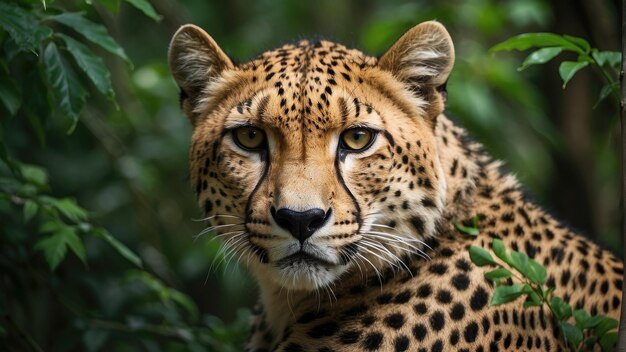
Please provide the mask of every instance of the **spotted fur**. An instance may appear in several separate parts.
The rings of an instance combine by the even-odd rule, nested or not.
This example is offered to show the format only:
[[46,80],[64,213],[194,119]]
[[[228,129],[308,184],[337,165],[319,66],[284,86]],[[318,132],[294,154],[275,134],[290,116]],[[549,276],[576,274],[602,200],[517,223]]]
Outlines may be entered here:
[[[469,245],[489,247],[493,238],[501,238],[509,249],[523,251],[548,268],[548,284],[573,307],[617,318],[620,306],[623,265],[619,259],[567,228],[527,198],[513,175],[509,174],[458,126],[444,115],[445,85],[455,57],[452,42],[443,25],[430,21],[412,28],[378,59],[330,41],[302,41],[267,52],[249,62],[236,66],[206,32],[189,24],[176,33],[170,47],[170,67],[181,90],[181,105],[194,127],[190,152],[191,180],[212,231],[224,241],[225,254],[246,264],[260,285],[260,299],[252,321],[248,349],[252,351],[436,351],[560,350],[564,348],[550,312],[540,308],[523,309],[520,301],[489,309],[488,302],[495,286],[483,277],[485,269],[472,265],[466,252]],[[284,208],[302,212],[312,208],[323,209],[329,220],[302,244],[274,220],[273,209]],[[339,147],[340,133],[353,127],[366,127],[378,132],[371,147],[354,154]],[[259,127],[266,134],[267,146],[257,151],[244,150],[235,142],[232,131],[242,125]],[[480,235],[475,238],[457,233],[452,224],[479,216]],[[295,253],[307,253],[303,259],[284,261]]]

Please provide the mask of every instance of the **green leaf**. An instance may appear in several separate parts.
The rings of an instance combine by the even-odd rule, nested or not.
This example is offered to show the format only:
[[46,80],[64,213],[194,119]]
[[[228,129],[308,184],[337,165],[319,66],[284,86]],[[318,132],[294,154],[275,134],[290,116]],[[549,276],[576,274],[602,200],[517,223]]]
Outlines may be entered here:
[[493,296],[490,303],[490,306],[494,306],[506,303],[513,301],[519,297],[523,294],[522,286],[518,284],[508,286],[506,285],[499,286],[495,288]]
[[542,301],[540,296],[534,291],[532,291],[527,293],[527,297],[525,302],[523,303],[524,308],[533,307],[538,307],[543,305],[543,301]]
[[560,326],[566,341],[575,351],[582,341],[583,337],[582,331],[577,327],[569,323],[565,322],[560,322]]
[[618,339],[618,333],[616,332],[610,332],[601,337],[599,343],[603,352],[613,351]]
[[100,46],[111,53],[125,60],[129,65],[133,65],[124,51],[108,33],[105,27],[89,20],[84,17],[85,12],[67,12],[55,16],[49,17],[49,19],[67,26],[75,30],[87,39],[95,44]]
[[68,198],[57,199],[53,198],[47,198],[52,200],[52,205],[68,218],[74,222],[79,222],[83,221],[87,219],[88,215],[87,211],[82,208],[77,204],[75,200]]
[[539,64],[543,64],[549,61],[555,57],[562,52],[562,48],[558,47],[546,47],[535,51],[528,56],[526,58],[522,64],[518,69],[518,71],[522,71],[532,65]]
[[583,330],[587,327],[585,327],[585,323],[590,319],[590,315],[583,309],[578,309],[573,312],[573,315],[575,319],[576,323],[576,325],[579,329]]
[[82,240],[77,235],[74,229],[68,226],[57,226],[58,231],[49,236],[38,241],[35,245],[34,249],[43,251],[47,262],[53,271],[65,257],[68,246],[83,263],[86,263],[86,252]]
[[527,268],[529,260],[528,256],[524,253],[513,251],[511,251],[510,256],[510,265],[525,276],[526,276],[527,272],[528,272],[528,268]]
[[585,39],[568,35],[563,35],[563,38],[574,44],[580,48],[586,53],[587,53],[591,50],[591,46],[590,45]]
[[545,267],[534,260],[530,259],[528,262],[527,269],[525,276],[534,283],[538,285],[542,285],[546,282],[547,278],[547,273]]
[[455,222],[454,225],[455,227],[459,232],[467,234],[473,236],[478,236],[479,234],[479,230],[475,227],[477,226],[472,227],[466,226],[459,222]]
[[198,316],[198,309],[196,305],[192,299],[188,296],[174,289],[169,288],[169,298],[180,305],[188,311],[192,318],[192,320],[196,320]]
[[113,100],[115,96],[111,81],[110,74],[101,58],[95,55],[91,50],[81,43],[70,37],[62,34],[57,34],[66,44],[68,50],[75,60],[78,65],[94,84],[101,93],[110,99]]
[[119,10],[120,4],[120,0],[101,0],[97,1],[99,2],[111,12],[115,14],[117,14]]
[[572,310],[569,304],[563,301],[560,297],[555,296],[550,300],[550,304],[552,311],[555,316],[557,320],[562,321],[568,319],[572,314]]
[[565,61],[560,64],[559,69],[559,74],[563,81],[563,88],[565,88],[567,84],[573,77],[578,71],[584,68],[590,64],[586,61],[578,62],[569,61]]
[[497,262],[494,261],[493,258],[488,251],[481,247],[475,246],[470,246],[469,251],[471,261],[476,265],[480,267],[487,265],[497,265]]
[[54,221],[47,221],[42,224],[39,228],[39,232],[46,233],[50,233],[59,232],[63,230],[63,229],[68,226],[62,223],[63,222],[52,220]]
[[603,86],[600,92],[599,97],[595,104],[593,108],[595,109],[598,105],[612,93],[615,91],[615,92],[619,93],[619,82],[613,82],[612,84],[608,84],[608,83]]
[[504,268],[499,268],[488,272],[484,274],[485,278],[486,278],[493,281],[498,282],[501,280],[506,279],[512,276],[512,274],[508,269]]
[[61,262],[65,257],[67,250],[67,245],[65,241],[65,237],[63,232],[58,232],[50,236],[42,239],[37,242],[34,247],[36,250],[43,251],[46,260],[51,270],[55,270],[56,268]]
[[46,171],[41,167],[35,165],[21,164],[21,173],[23,178],[28,182],[42,188],[47,186],[48,179]]
[[606,316],[605,316],[600,315],[591,317],[587,320],[586,320],[583,326],[583,329],[589,329],[594,328],[607,318]]
[[565,50],[576,51],[574,52],[583,53],[584,51],[576,45],[559,35],[551,33],[525,33],[513,37],[492,47],[490,50],[491,52],[516,50],[523,51],[535,47],[541,48],[544,47],[559,47]]
[[46,68],[46,74],[49,83],[53,89],[61,111],[72,120],[72,124],[67,133],[71,133],[77,124],[79,115],[84,106],[87,93],[86,92],[68,61],[62,56],[54,42],[49,42],[44,52],[44,61]]
[[130,249],[111,235],[109,232],[103,229],[96,229],[90,232],[93,235],[101,238],[111,245],[120,255],[129,261],[133,264],[138,267],[143,267],[141,259]]
[[618,327],[618,321],[609,317],[603,316],[603,318],[594,330],[597,336],[601,338],[609,331]]
[[508,256],[506,252],[506,248],[502,241],[502,240],[495,238],[492,243],[492,249],[496,256],[503,261],[508,264],[511,265],[510,261],[511,261],[509,256]]
[[28,222],[31,219],[36,215],[39,209],[39,205],[34,201],[29,199],[25,201],[23,208],[23,212],[24,222]]
[[621,53],[616,51],[601,51],[593,50],[591,55],[598,65],[598,66],[602,67],[603,65],[607,64],[611,67],[618,69],[621,63]]
[[77,257],[86,265],[86,251],[84,245],[82,241],[76,233],[76,231],[72,228],[68,227],[65,234],[65,240],[67,244]]
[[594,346],[598,340],[598,337],[593,335],[591,336],[590,336],[584,340],[584,343],[588,350],[590,350],[590,351],[594,349]]
[[151,18],[156,21],[160,21],[162,17],[155,10],[150,3],[146,0],[126,0],[127,2],[144,13],[147,16]]
[[3,64],[0,70],[0,99],[8,112],[12,117],[16,114],[22,104],[22,99],[21,94],[14,82],[10,77]]
[[39,46],[41,41],[48,37],[52,34],[52,29],[41,25],[35,16],[30,12],[20,7],[13,3],[3,2],[0,2],[0,26],[9,34],[20,51],[28,51],[35,52]]

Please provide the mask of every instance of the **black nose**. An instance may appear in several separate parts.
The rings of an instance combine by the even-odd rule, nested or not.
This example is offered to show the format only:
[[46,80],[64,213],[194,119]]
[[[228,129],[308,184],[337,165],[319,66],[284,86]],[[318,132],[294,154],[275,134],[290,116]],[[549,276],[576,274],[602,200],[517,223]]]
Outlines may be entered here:
[[312,209],[302,212],[295,211],[290,209],[282,208],[276,211],[272,206],[271,213],[277,224],[281,227],[289,231],[301,244],[312,235],[315,231],[323,226],[330,216],[331,210],[325,212],[321,209]]

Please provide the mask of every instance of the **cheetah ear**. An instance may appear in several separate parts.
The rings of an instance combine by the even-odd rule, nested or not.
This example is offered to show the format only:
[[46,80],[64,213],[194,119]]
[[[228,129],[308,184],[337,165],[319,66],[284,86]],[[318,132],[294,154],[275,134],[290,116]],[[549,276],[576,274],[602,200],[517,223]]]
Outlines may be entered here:
[[439,91],[443,90],[453,65],[455,56],[453,44],[450,35],[442,24],[434,21],[428,21],[415,26],[408,31],[399,39],[393,45],[380,59],[378,64],[380,68],[389,71],[400,80],[410,85],[411,89],[420,92],[424,92],[425,88],[433,88]]
[[185,113],[191,118],[193,109],[200,95],[207,84],[216,79],[224,70],[234,68],[233,62],[204,30],[194,25],[188,24],[181,27],[174,35],[170,43],[168,55],[170,69],[174,78],[181,90],[181,105]]

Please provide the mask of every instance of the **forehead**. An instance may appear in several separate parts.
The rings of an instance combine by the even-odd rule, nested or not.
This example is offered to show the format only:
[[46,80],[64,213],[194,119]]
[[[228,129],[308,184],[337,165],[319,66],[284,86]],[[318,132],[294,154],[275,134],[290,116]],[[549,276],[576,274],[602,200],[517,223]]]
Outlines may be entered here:
[[236,110],[241,116],[250,111],[264,123],[292,129],[303,128],[310,130],[330,128],[337,124],[336,117],[347,118],[372,113],[368,103],[354,97],[355,85],[362,85],[361,72],[375,65],[377,60],[361,52],[330,41],[305,41],[294,44],[289,44],[275,50],[266,52],[257,58],[238,67],[251,74],[251,78],[257,89],[244,101],[237,106]]

